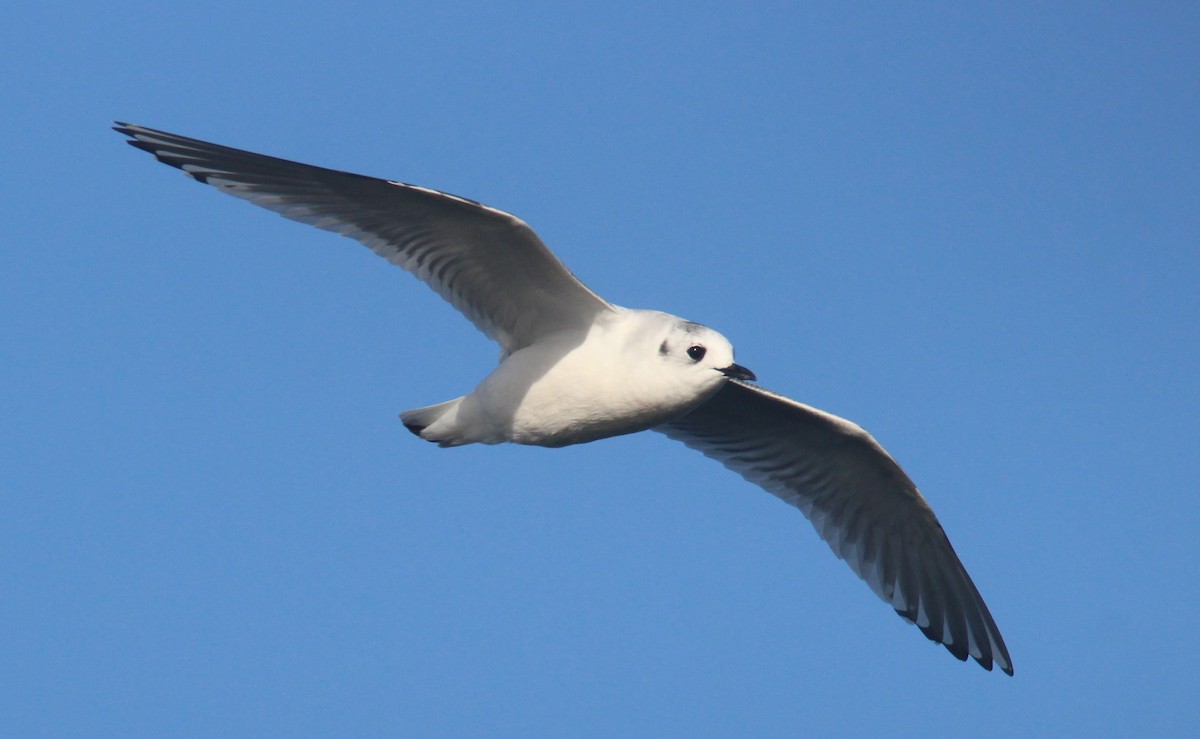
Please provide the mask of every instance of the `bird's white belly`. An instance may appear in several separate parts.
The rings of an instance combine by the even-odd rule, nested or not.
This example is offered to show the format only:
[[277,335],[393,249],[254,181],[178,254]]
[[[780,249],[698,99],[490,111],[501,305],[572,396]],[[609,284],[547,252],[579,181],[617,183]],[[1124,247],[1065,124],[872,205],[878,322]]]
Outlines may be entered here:
[[481,423],[487,426],[492,439],[523,444],[557,447],[645,430],[687,411],[712,393],[696,394],[695,389],[661,382],[661,378],[621,362],[619,352],[596,351],[596,344],[566,341],[522,349],[507,358],[472,394]]

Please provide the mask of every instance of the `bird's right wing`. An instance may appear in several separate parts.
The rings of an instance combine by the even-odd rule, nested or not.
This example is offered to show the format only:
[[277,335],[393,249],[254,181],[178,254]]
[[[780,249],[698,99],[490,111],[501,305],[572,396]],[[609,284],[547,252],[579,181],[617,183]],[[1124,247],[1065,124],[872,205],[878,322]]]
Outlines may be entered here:
[[261,155],[135,125],[120,123],[114,129],[130,137],[129,143],[154,155],[162,162],[185,171],[196,180],[297,221],[352,237],[425,282],[510,353],[558,330],[589,328],[595,315],[612,308],[571,274],[525,222],[510,214],[467,199],[424,188]]
[[730,380],[715,396],[687,415],[655,429],[709,456],[803,511],[827,544],[899,614],[917,625],[929,639],[942,643],[960,661],[970,656],[989,671],[994,663],[1011,676],[1013,665],[996,623],[928,504],[904,471],[864,429],[846,420],[754,386]]

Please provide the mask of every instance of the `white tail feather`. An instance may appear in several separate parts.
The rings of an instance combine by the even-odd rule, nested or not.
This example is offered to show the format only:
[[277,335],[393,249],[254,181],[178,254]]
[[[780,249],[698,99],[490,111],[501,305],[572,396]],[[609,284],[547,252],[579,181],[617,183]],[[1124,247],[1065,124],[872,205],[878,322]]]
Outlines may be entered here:
[[456,439],[454,419],[457,414],[457,409],[463,398],[461,397],[446,402],[401,412],[400,417],[402,422],[408,430],[423,439],[445,446],[449,446],[464,443]]

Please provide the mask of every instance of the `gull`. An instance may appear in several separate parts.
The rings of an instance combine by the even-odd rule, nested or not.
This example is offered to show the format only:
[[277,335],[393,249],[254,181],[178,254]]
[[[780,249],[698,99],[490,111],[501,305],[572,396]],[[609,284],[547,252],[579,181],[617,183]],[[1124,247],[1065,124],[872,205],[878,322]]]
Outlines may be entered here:
[[279,159],[118,121],[114,127],[128,142],[201,182],[288,218],[355,239],[427,284],[502,348],[499,365],[468,395],[401,413],[401,422],[417,437],[444,446],[508,443],[558,447],[654,429],[703,453],[802,511],[834,552],[889,606],[957,658],[1013,674],[1011,659],[996,623],[926,500],[894,459],[859,425],[751,384],[756,375],[734,361],[733,346],[724,336],[705,326],[659,311],[627,309],[605,301],[569,272],[522,219],[478,202],[432,189]]

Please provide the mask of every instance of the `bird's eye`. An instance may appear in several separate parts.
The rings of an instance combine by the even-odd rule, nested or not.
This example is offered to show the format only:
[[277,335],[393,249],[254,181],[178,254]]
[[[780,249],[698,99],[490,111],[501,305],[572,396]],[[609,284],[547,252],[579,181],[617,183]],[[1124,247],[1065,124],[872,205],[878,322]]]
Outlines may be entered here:
[[687,349],[688,356],[693,360],[698,362],[706,355],[706,347],[698,345],[693,345]]

